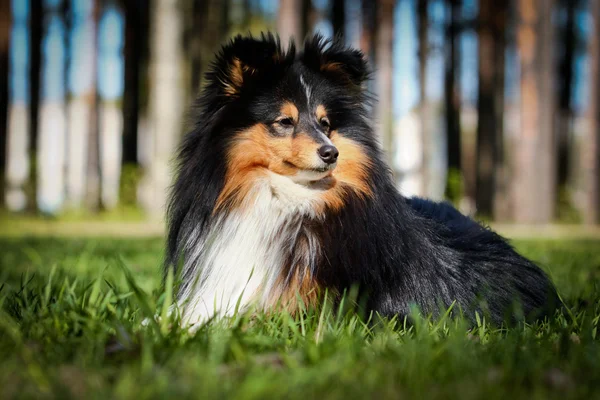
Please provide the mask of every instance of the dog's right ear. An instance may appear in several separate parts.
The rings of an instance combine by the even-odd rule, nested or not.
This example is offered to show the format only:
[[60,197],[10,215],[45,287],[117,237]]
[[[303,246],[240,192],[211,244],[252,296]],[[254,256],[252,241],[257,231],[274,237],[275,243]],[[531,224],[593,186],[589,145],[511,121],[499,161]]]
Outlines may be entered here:
[[341,83],[349,88],[360,88],[364,81],[369,78],[369,72],[366,60],[361,51],[346,47],[340,37],[333,40],[327,39],[318,34],[305,42],[304,51],[301,57],[305,65],[314,70],[326,76],[330,79]]
[[217,90],[218,95],[233,99],[239,97],[246,87],[251,86],[253,82],[271,72],[276,68],[292,64],[295,56],[295,48],[292,42],[285,52],[281,46],[279,38],[270,34],[262,34],[260,39],[249,36],[245,37],[238,35],[221,48],[207,76],[210,85]]

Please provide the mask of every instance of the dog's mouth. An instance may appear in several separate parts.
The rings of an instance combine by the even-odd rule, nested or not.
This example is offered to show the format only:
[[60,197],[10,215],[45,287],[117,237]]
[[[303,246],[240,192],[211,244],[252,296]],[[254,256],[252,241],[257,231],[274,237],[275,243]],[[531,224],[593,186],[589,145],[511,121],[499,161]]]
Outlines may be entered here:
[[292,166],[297,169],[297,173],[289,177],[296,183],[313,188],[320,188],[324,184],[329,184],[333,179],[332,173],[336,167],[337,163],[308,168],[302,168],[288,162]]
[[327,172],[333,170],[328,167],[330,166],[324,166],[324,167],[308,169],[308,171],[313,171],[318,173],[322,173]]

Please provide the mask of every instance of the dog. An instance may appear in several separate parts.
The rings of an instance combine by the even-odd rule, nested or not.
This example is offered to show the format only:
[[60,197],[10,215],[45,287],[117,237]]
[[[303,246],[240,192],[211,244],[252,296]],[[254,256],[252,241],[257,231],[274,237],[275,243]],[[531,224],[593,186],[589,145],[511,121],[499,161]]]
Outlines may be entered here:
[[357,287],[367,311],[386,317],[407,316],[416,305],[422,314],[437,316],[446,307],[455,306],[472,322],[477,311],[496,324],[520,318],[542,318],[558,304],[554,286],[542,270],[518,253],[500,236],[454,209],[451,205],[418,198],[405,198],[398,192],[374,134],[368,111],[370,96],[364,87],[370,71],[361,52],[319,36],[308,39],[298,52],[292,43],[284,50],[276,36],[264,33],[260,38],[238,36],[222,47],[206,76],[206,85],[197,103],[199,114],[190,132],[185,135],[177,155],[177,171],[167,210],[168,232],[165,270],[179,266],[180,285],[176,300],[183,322],[190,325],[250,309],[298,311],[299,307],[317,307],[325,291],[338,300],[350,287]]

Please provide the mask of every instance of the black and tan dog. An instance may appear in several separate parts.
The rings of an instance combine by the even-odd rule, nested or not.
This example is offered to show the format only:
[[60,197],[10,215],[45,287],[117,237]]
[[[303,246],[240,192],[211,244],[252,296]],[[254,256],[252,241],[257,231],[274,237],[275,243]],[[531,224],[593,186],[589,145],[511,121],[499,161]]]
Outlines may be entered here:
[[199,100],[200,113],[193,130],[185,136],[178,155],[178,173],[170,199],[167,268],[182,263],[182,282],[177,298],[184,322],[193,324],[215,315],[231,315],[236,308],[243,310],[252,305],[265,309],[282,306],[295,311],[298,300],[313,306],[325,288],[335,295],[356,284],[367,298],[368,309],[386,316],[407,314],[413,303],[423,312],[434,314],[455,302],[472,319],[476,310],[487,313],[496,324],[515,317],[514,304],[518,304],[525,316],[540,316],[558,304],[556,292],[548,278],[537,266],[515,252],[504,239],[447,205],[419,199],[406,199],[397,192],[383,158],[366,111],[368,97],[362,86],[369,73],[361,52],[316,37],[306,42],[302,51],[281,48],[277,38],[267,34],[259,39],[239,36],[221,49],[207,76],[208,83]]

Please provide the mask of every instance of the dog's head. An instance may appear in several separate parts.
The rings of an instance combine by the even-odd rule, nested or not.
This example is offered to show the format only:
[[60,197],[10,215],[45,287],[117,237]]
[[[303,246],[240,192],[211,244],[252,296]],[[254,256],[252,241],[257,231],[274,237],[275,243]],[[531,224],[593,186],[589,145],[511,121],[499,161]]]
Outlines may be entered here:
[[192,206],[203,210],[203,214],[255,204],[253,196],[268,185],[275,198],[289,201],[283,205],[300,208],[314,215],[321,214],[328,208],[341,208],[351,192],[367,197],[371,191],[370,171],[378,169],[379,149],[368,122],[367,114],[368,96],[363,86],[368,76],[367,65],[361,52],[317,36],[305,42],[303,49],[297,53],[294,45],[284,50],[275,36],[265,35],[259,38],[237,36],[221,49],[206,76],[206,85],[199,100],[200,115],[194,130],[185,136],[178,158],[179,172],[170,200],[169,218],[172,225],[182,223]]
[[292,44],[286,51],[281,47],[278,39],[270,35],[263,35],[260,39],[239,36],[223,47],[207,76],[208,84],[203,100],[204,113],[222,113],[220,127],[211,133],[227,141],[225,154],[227,175],[224,189],[220,196],[221,203],[235,195],[240,198],[253,178],[269,174],[287,178],[293,183],[322,192],[344,183],[365,188],[365,170],[368,158],[360,142],[365,142],[365,134],[370,135],[370,130],[365,127],[365,97],[363,84],[368,75],[366,63],[361,52],[347,48],[336,42],[330,42],[318,36],[306,42],[299,55]]
[[367,110],[369,97],[363,86],[368,76],[367,65],[361,52],[317,36],[305,42],[304,47],[298,53],[293,45],[283,50],[278,39],[270,34],[260,38],[236,37],[222,48],[206,75],[206,85],[199,99],[200,113],[193,131],[185,136],[178,157],[178,174],[171,196],[168,213],[170,227],[169,242],[171,257],[175,256],[181,232],[200,229],[218,212],[257,205],[257,193],[272,193],[276,203],[315,216],[324,216],[327,210],[339,210],[355,194],[363,198],[373,194],[373,185],[383,180],[372,177],[387,170],[381,160],[378,146],[369,123]]

